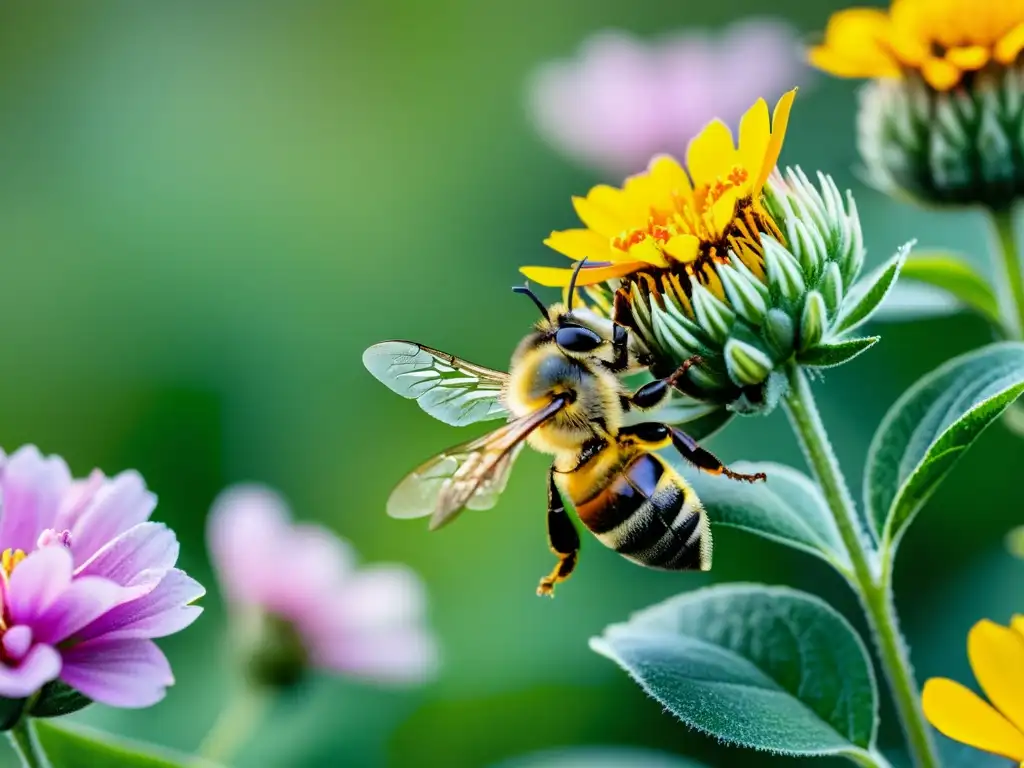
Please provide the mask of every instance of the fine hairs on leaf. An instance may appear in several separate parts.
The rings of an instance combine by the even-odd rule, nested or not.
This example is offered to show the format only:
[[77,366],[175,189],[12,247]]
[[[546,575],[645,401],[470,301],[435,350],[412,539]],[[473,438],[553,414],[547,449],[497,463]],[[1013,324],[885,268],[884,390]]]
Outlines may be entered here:
[[849,309],[845,310],[837,322],[834,333],[840,335],[853,330],[869,320],[871,316],[882,303],[899,276],[902,266],[915,242],[911,241],[901,247],[897,253],[873,272],[854,285],[847,300]]
[[980,435],[1024,390],[1024,342],[1006,342],[991,345],[953,359],[915,383],[886,414],[874,437],[868,454],[864,493],[869,525],[884,554],[891,558],[901,536],[917,512],[960,457]]
[[731,467],[734,471],[746,474],[765,473],[767,482],[754,484],[738,483],[730,479],[705,473],[695,473],[689,479],[713,524],[732,526],[821,557],[845,574],[849,574],[852,568],[834,522],[819,489],[809,477],[788,466],[769,462],[737,462]]
[[600,637],[591,639],[591,648],[619,664],[648,693],[685,724],[732,744],[787,755],[844,755],[856,758],[873,752],[877,717],[877,688],[865,646],[847,621],[820,599],[788,588],[749,584],[718,585],[678,596],[633,615],[626,623],[609,626]]

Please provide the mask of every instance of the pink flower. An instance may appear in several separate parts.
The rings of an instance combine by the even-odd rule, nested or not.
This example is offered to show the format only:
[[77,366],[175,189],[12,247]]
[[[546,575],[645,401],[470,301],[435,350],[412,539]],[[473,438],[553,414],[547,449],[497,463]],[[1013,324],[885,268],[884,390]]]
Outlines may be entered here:
[[175,567],[179,545],[173,532],[163,524],[148,521],[157,501],[137,472],[127,471],[109,479],[97,470],[87,481],[74,482],[64,461],[58,457],[43,457],[35,446],[24,446],[8,458],[0,452],[0,566],[0,697],[25,699],[56,678],[94,700],[120,707],[146,707],[160,700],[174,681],[168,661],[152,640],[180,631],[196,620],[202,609],[189,604],[204,594],[202,586]]
[[284,622],[296,633],[311,666],[381,682],[415,682],[431,676],[436,663],[435,640],[423,625],[425,597],[420,580],[410,569],[399,565],[378,565],[355,569],[355,556],[349,545],[321,526],[291,522],[287,505],[277,494],[261,486],[245,485],[229,488],[216,500],[208,524],[208,543],[226,600],[242,613],[257,611]]
[[677,35],[653,42],[643,42],[623,31],[604,31],[593,36],[582,45],[577,59],[551,62],[538,69],[528,84],[529,111],[540,135],[556,149],[573,158],[617,178],[644,170],[652,156],[663,153],[683,157],[688,143],[706,123],[717,117],[732,125],[755,98],[776,96],[805,80],[807,72],[795,32],[786,24],[767,20],[750,20],[734,24],[718,36],[695,33]]

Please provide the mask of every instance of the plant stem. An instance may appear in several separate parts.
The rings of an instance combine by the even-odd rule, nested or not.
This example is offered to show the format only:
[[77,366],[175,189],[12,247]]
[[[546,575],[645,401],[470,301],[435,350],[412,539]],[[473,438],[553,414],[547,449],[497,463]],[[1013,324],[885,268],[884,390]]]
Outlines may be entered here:
[[20,759],[22,765],[26,768],[49,768],[50,765],[37,739],[30,718],[24,717],[15,726],[8,731],[8,736],[13,747]]
[[269,694],[249,687],[240,687],[221,712],[203,741],[198,751],[198,755],[215,762],[226,762],[233,757],[261,720],[270,702],[271,698]]
[[922,710],[907,648],[898,629],[898,621],[887,580],[880,570],[875,552],[865,535],[848,488],[830,444],[806,376],[797,363],[790,363],[787,369],[790,387],[785,399],[785,409],[809,465],[822,490],[854,568],[852,585],[858,593],[872,631],[883,669],[897,706],[898,713],[916,765],[922,768],[935,768],[939,765],[929,728]]
[[994,259],[997,272],[1002,279],[997,279],[997,285],[1003,322],[1011,338],[1019,339],[1024,338],[1024,269],[1016,242],[1013,212],[1009,209],[989,212],[994,238]]

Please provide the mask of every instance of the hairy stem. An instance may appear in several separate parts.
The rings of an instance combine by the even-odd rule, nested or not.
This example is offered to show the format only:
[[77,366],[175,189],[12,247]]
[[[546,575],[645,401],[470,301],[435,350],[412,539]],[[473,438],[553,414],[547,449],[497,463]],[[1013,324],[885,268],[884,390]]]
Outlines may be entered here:
[[877,556],[862,527],[846,483],[829,441],[806,376],[797,364],[791,363],[787,370],[790,388],[785,400],[785,409],[809,465],[821,488],[853,565],[852,585],[858,593],[873,634],[884,672],[889,684],[916,765],[922,768],[935,768],[939,765],[929,728],[924,716],[907,648],[899,631],[898,622],[887,579],[878,567]]
[[255,729],[263,717],[270,702],[271,697],[268,693],[241,686],[221,712],[203,741],[198,751],[199,755],[212,761],[228,764]]
[[989,217],[993,234],[993,259],[997,274],[997,293],[999,297],[1000,310],[1007,333],[1013,338],[1018,339],[1024,338],[1024,271],[1016,241],[1013,212],[1009,210],[989,211]]
[[30,718],[24,717],[15,726],[8,731],[8,736],[13,747],[20,759],[21,765],[27,768],[50,768],[50,764],[37,739]]

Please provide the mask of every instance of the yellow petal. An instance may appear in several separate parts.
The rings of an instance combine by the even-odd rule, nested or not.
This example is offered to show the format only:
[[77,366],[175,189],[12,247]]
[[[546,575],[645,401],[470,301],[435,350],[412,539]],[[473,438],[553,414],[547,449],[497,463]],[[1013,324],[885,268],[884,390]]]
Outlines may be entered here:
[[899,65],[889,56],[866,57],[860,56],[852,56],[828,46],[822,45],[811,48],[808,52],[808,60],[811,65],[834,76],[842,78],[871,78],[898,77],[902,74]]
[[675,261],[687,263],[697,259],[699,253],[700,241],[696,236],[689,234],[679,234],[674,236],[665,244],[664,249]]
[[809,59],[813,66],[841,77],[860,77],[869,78],[899,75],[899,69],[893,59],[886,41],[889,36],[890,20],[886,13],[878,9],[852,8],[835,13],[830,19],[826,28],[824,44],[813,48],[809,53]]
[[1011,627],[1021,635],[1021,637],[1024,637],[1024,615],[1018,615],[1014,615],[1011,621]]
[[921,65],[921,71],[924,78],[936,91],[949,91],[960,81],[961,71],[946,59],[929,58]]
[[627,210],[627,203],[621,190],[605,185],[598,185],[591,189],[586,198],[572,197],[573,204],[580,219],[588,228],[610,239],[616,236],[624,230],[630,228],[630,221]]
[[712,231],[712,238],[717,240],[725,231],[734,218],[737,204],[744,191],[741,187],[725,190],[720,199],[713,204],[708,218]]
[[1002,64],[1008,65],[1015,61],[1024,47],[1024,22],[1022,22],[1007,33],[999,40],[995,46],[993,53],[994,58]]
[[1024,733],[1024,638],[1012,629],[987,620],[981,620],[971,630],[968,637],[968,654],[973,672],[979,684],[995,707],[1020,730]]
[[935,728],[948,737],[973,747],[997,754],[1018,761],[1024,760],[1024,735],[992,707],[963,685],[944,678],[933,678],[926,682],[922,695],[922,702],[925,715]]
[[758,174],[753,181],[752,187],[755,197],[759,194],[765,182],[777,163],[785,137],[790,113],[797,89],[795,88],[783,94],[776,105],[773,114],[770,139]]
[[656,240],[650,237],[645,237],[643,240],[630,246],[628,253],[629,260],[636,261],[641,261],[647,264],[659,267],[664,267],[668,266],[668,262],[666,261]]
[[725,176],[732,167],[737,164],[738,154],[734,146],[731,131],[721,120],[714,119],[688,144],[687,155],[687,165],[695,186],[713,185],[718,177]]
[[661,196],[668,200],[674,195],[688,195],[692,190],[690,180],[686,173],[676,160],[669,156],[662,155],[653,159],[650,166],[649,174],[651,181]]
[[647,173],[641,173],[628,178],[625,182],[623,190],[629,209],[631,220],[636,222],[635,227],[642,228],[646,224],[652,208],[664,208],[668,206],[669,202],[667,197],[659,193],[658,187],[651,175]]
[[[580,286],[594,285],[615,278],[620,277],[650,266],[642,262],[630,262],[603,267],[585,268],[580,271],[576,284]],[[567,287],[572,277],[574,269],[568,269],[544,267],[523,267],[519,271],[533,282],[549,287]]]
[[950,63],[961,70],[971,71],[980,69],[989,62],[990,54],[988,47],[978,45],[951,48],[946,52],[945,57]]
[[771,128],[767,103],[761,98],[744,114],[740,121],[739,136],[739,149],[742,167],[749,171],[760,169],[770,140]]
[[545,245],[574,260],[580,260],[587,258],[598,261],[613,260],[616,253],[622,253],[611,247],[609,239],[589,229],[571,229],[562,231],[553,231],[549,237],[543,241]]

